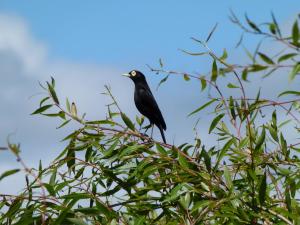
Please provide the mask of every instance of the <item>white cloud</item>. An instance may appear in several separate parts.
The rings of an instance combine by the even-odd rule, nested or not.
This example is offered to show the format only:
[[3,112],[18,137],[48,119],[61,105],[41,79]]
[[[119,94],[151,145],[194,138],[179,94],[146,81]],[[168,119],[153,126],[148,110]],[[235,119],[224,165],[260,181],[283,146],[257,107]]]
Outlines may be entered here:
[[[43,97],[38,95],[32,98],[30,96],[40,93],[42,89],[38,86],[38,81],[43,82],[50,79],[50,76],[54,76],[57,82],[57,91],[63,101],[66,96],[71,96],[71,100],[75,101],[78,106],[80,112],[87,112],[87,117],[95,119],[105,115],[105,104],[108,100],[99,93],[103,91],[103,85],[110,83],[117,92],[117,96],[126,110],[131,111],[129,101],[123,93],[129,92],[130,86],[122,84],[129,81],[120,76],[121,71],[115,68],[111,68],[90,64],[84,64],[69,62],[65,60],[51,61],[49,60],[47,48],[45,44],[40,42],[33,37],[26,22],[20,18],[12,15],[0,14],[0,74],[1,78],[0,87],[0,100],[1,104],[0,117],[0,146],[6,145],[6,139],[9,134],[14,133],[11,137],[12,140],[21,143],[22,156],[29,165],[33,166],[37,166],[39,159],[43,159],[44,164],[52,160],[65,144],[58,142],[67,134],[67,130],[56,130],[55,127],[59,126],[59,121],[55,119],[35,116],[29,116],[38,105],[39,100]],[[9,188],[14,182],[16,187],[21,187],[24,182],[19,175],[14,178],[8,178],[4,181],[0,182],[0,191],[6,190],[9,193],[15,193],[16,189]],[[2,165],[0,169],[0,174],[4,171],[10,169],[12,165],[19,166],[12,155],[1,152],[0,162]]]
[[1,32],[0,39],[0,50],[1,52],[5,51],[10,52],[14,54],[19,57],[20,62],[21,62],[25,72],[31,75],[35,73],[45,63],[47,51],[45,45],[39,42],[32,37],[29,31],[27,24],[21,19],[15,16],[6,15],[1,13],[0,18],[0,28]]

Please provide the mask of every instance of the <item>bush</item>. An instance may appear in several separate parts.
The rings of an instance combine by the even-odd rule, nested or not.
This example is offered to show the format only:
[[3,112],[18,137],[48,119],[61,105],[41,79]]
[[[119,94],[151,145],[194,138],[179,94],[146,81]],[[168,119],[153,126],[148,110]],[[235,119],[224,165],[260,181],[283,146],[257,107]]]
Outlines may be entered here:
[[[210,97],[205,104],[191,112],[190,117],[206,110],[214,115],[208,131],[212,137],[217,137],[219,143],[208,149],[205,142],[196,137],[194,142],[176,146],[155,140],[141,132],[145,124],[144,117],[138,117],[133,121],[122,112],[110,89],[106,87],[106,93],[113,101],[108,107],[107,118],[91,122],[78,114],[75,103],[62,103],[56,94],[54,78],[43,86],[48,95],[40,101],[39,108],[32,114],[39,114],[50,117],[59,117],[62,121],[61,128],[72,122],[79,123],[80,127],[63,139],[68,143],[65,148],[48,167],[27,168],[19,154],[19,146],[9,143],[8,147],[21,163],[25,171],[27,184],[25,190],[17,196],[1,194],[3,200],[0,204],[1,212],[1,224],[137,224],[300,224],[300,211],[299,196],[300,178],[299,143],[289,143],[285,130],[288,126],[289,133],[299,134],[299,102],[300,90],[288,90],[277,95],[288,100],[273,100],[261,98],[258,91],[256,98],[248,98],[244,87],[248,85],[248,75],[257,73],[265,78],[282,69],[289,70],[287,78],[291,81],[295,80],[300,72],[299,52],[300,38],[297,17],[289,35],[283,35],[274,16],[271,21],[258,26],[247,17],[243,24],[232,12],[231,21],[240,27],[244,35],[257,35],[272,41],[285,50],[271,56],[261,51],[261,43],[252,53],[247,51],[251,62],[241,65],[228,62],[226,49],[220,57],[208,47],[208,42],[216,27],[210,33],[206,41],[192,39],[204,48],[204,52],[197,53],[185,52],[196,57],[209,57],[213,60],[210,73],[205,76],[166,70],[161,60],[158,68],[149,68],[154,72],[165,75],[161,83],[166,81],[169,76],[182,75],[185,81],[201,83],[201,92],[210,87],[217,97]],[[225,88],[240,90],[239,96],[226,96],[231,91],[220,91]],[[19,171],[18,169],[4,172],[1,176],[0,180]],[[228,76],[234,77],[235,81],[224,86]],[[285,113],[287,120],[280,121],[276,118]],[[268,108],[275,108],[270,116]]]

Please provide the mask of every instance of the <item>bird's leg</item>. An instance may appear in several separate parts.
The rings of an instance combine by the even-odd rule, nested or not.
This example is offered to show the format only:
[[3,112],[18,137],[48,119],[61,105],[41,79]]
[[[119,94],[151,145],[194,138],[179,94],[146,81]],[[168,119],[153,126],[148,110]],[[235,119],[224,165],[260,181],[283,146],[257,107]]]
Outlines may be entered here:
[[150,126],[149,124],[146,128],[144,133],[146,134]]
[[151,131],[151,136],[150,136],[152,140],[153,134],[153,132],[154,124],[151,124],[151,128],[152,126]]

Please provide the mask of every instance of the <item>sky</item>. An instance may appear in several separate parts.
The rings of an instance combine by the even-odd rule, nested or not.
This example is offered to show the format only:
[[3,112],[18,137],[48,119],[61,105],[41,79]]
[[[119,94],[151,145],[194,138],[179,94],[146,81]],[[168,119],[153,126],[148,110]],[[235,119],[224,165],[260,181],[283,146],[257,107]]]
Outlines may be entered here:
[[[192,140],[194,136],[192,128],[196,120],[200,118],[200,136],[209,143],[210,137],[207,133],[208,124],[204,115],[187,119],[187,114],[207,101],[207,93],[201,93],[198,82],[185,82],[179,77],[172,77],[156,91],[156,86],[163,77],[150,72],[146,64],[156,67],[161,57],[166,68],[179,71],[207,73],[210,69],[211,61],[207,58],[190,57],[177,50],[204,51],[199,45],[191,41],[190,37],[205,39],[214,25],[218,22],[218,27],[210,41],[210,48],[220,54],[225,47],[233,61],[242,62],[246,60],[244,55],[234,48],[242,32],[228,20],[228,16],[231,8],[241,19],[246,12],[252,20],[261,22],[269,20],[272,10],[281,24],[288,26],[299,10],[300,6],[299,2],[294,0],[278,1],[238,1],[234,0],[228,1],[172,1],[168,0],[162,1],[96,1],[56,0],[48,1],[32,0],[28,1],[0,0],[0,146],[5,146],[9,135],[10,140],[21,144],[22,157],[29,166],[37,166],[40,158],[46,166],[67,144],[59,141],[75,127],[71,126],[61,130],[55,129],[59,124],[59,120],[30,115],[38,106],[42,91],[37,82],[49,80],[52,75],[56,80],[59,99],[68,98],[76,103],[80,113],[87,113],[87,119],[102,119],[105,115],[105,105],[110,101],[101,94],[105,84],[109,84],[121,107],[132,119],[138,113],[133,103],[133,83],[120,75],[133,69],[137,69],[145,73],[167,123],[166,136],[169,142],[180,143]],[[22,175],[0,181],[0,191],[15,192],[23,185],[19,179],[24,179]],[[19,167],[12,154],[0,151],[0,174],[6,170]],[[257,39],[249,37],[244,43],[250,50],[257,44]],[[266,82],[265,95],[272,94],[268,92],[273,82],[278,82],[282,77]],[[253,84],[256,88],[263,83],[259,81]],[[159,134],[156,129],[155,137],[159,139]]]

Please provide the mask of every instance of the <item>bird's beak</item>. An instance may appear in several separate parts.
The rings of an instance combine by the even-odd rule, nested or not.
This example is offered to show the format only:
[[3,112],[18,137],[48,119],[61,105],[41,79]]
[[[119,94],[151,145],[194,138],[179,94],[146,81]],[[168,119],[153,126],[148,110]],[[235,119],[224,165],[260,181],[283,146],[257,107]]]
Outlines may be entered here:
[[121,75],[123,76],[130,77],[130,74],[126,73],[124,74]]

